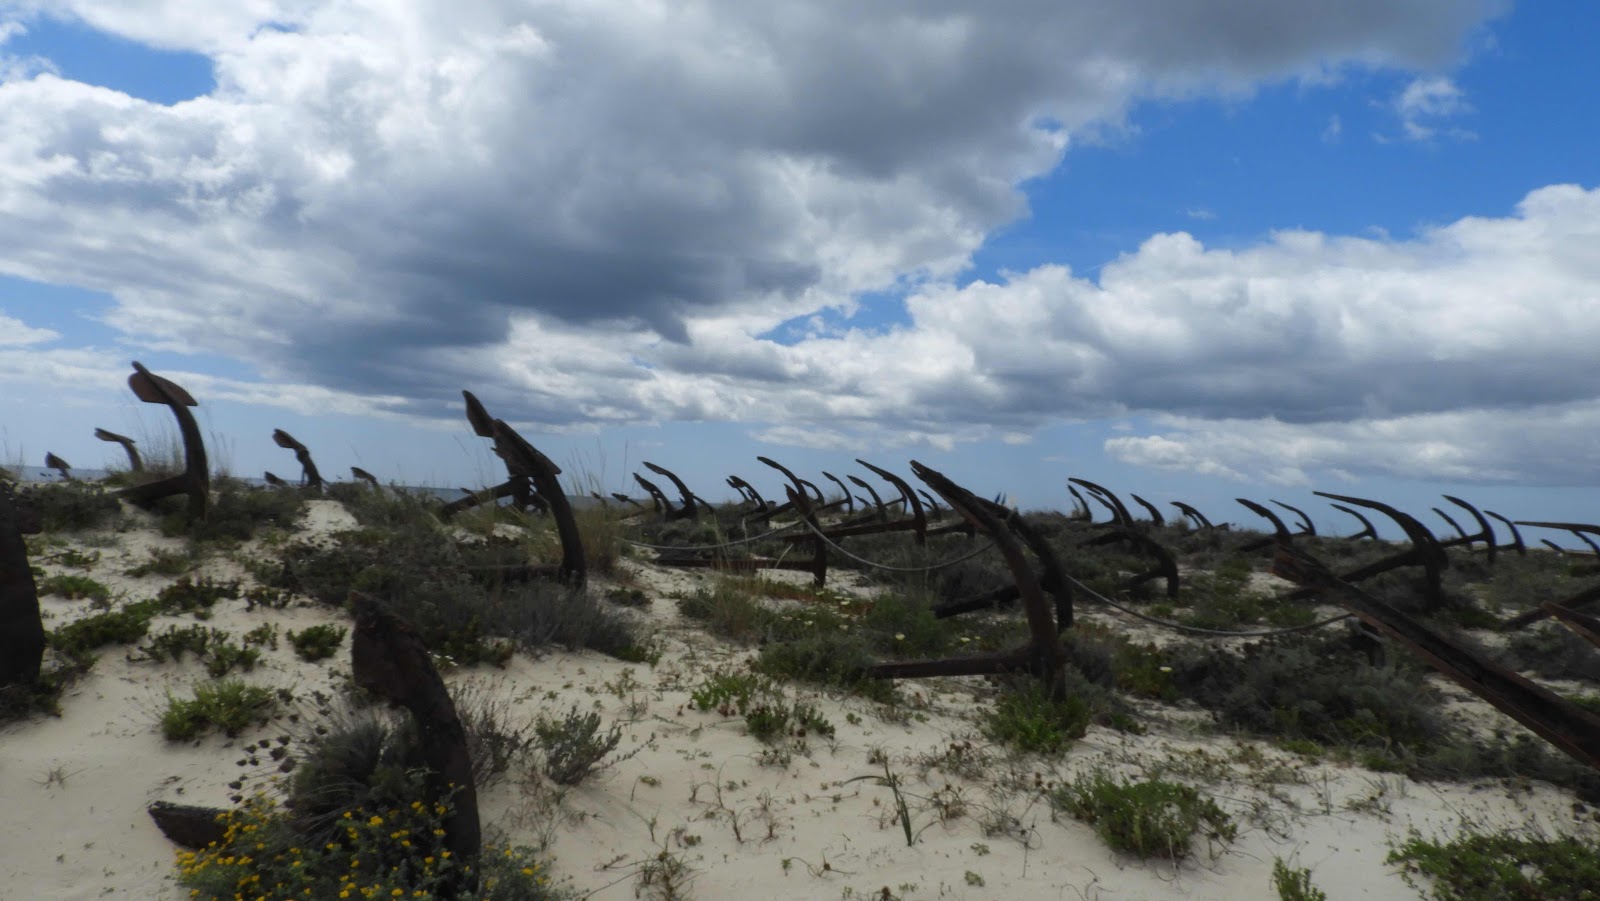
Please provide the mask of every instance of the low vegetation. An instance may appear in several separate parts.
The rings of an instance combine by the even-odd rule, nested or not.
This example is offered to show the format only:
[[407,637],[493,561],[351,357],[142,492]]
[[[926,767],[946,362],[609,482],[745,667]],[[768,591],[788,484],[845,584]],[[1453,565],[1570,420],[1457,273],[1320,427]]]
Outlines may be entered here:
[[196,685],[191,698],[182,698],[169,694],[167,706],[160,719],[160,727],[164,736],[171,741],[192,740],[213,729],[219,730],[231,737],[237,736],[250,726],[267,722],[276,711],[279,703],[285,699],[283,690],[276,691],[248,684],[236,679],[221,679]]
[[[167,699],[158,727],[169,741],[192,741],[216,731],[235,738],[272,721],[299,721],[289,693],[241,681],[281,642],[306,663],[338,658],[350,629],[333,623],[284,630],[265,620],[239,635],[188,621],[152,627],[157,616],[209,619],[215,610],[273,611],[304,603],[343,612],[352,591],[379,596],[422,637],[442,670],[503,665],[519,650],[590,649],[625,661],[655,664],[661,647],[639,624],[652,599],[627,580],[623,533],[639,534],[617,509],[592,504],[578,510],[591,576],[611,575],[602,588],[578,590],[528,576],[525,563],[557,559],[560,549],[547,522],[490,506],[444,524],[431,497],[356,485],[329,486],[359,526],[335,535],[295,541],[286,532],[303,512],[308,491],[261,491],[221,480],[211,519],[192,525],[176,500],[159,510],[167,534],[188,539],[183,549],[154,551],[126,574],[170,580],[153,598],[120,598],[90,576],[100,561],[83,532],[123,526],[121,503],[100,488],[71,483],[32,489],[56,535],[29,542],[50,552],[39,593],[89,603],[92,612],[49,633],[47,678],[24,693],[0,693],[0,720],[47,709],[108,645],[136,646],[128,660],[157,664],[195,662],[212,678]],[[1027,677],[969,682],[985,701],[969,732],[909,768],[874,749],[909,844],[930,824],[966,816],[972,801],[948,786],[918,793],[906,770],[984,782],[1002,767],[1036,767],[1032,786],[1015,773],[992,780],[1060,818],[1081,821],[1118,854],[1176,862],[1229,845],[1252,813],[1236,802],[1226,812],[1210,794],[1236,770],[1290,768],[1276,759],[1334,761],[1421,779],[1539,778],[1600,799],[1600,779],[1514,728],[1468,728],[1450,716],[1436,676],[1397,649],[1377,665],[1343,626],[1241,643],[1134,638],[1080,593],[1075,626],[1062,637],[1068,667],[1049,690]],[[1014,605],[941,618],[939,608],[1010,583],[1004,563],[965,536],[943,536],[917,548],[902,534],[851,539],[852,553],[908,567],[968,554],[968,560],[927,573],[884,573],[830,557],[875,583],[870,593],[817,588],[778,577],[719,576],[673,599],[681,616],[751,653],[749,661],[672,677],[689,698],[678,712],[754,738],[762,765],[784,765],[838,734],[834,701],[795,698],[793,682],[843,694],[848,724],[872,714],[899,724],[936,715],[917,684],[870,678],[873,665],[1015,648],[1028,638]],[[409,721],[370,709],[296,738],[244,746],[251,766],[265,756],[281,775],[272,793],[237,794],[225,842],[181,857],[179,882],[197,897],[427,897],[465,874],[436,841],[451,802],[428,803]],[[1079,582],[1159,620],[1217,631],[1301,626],[1326,614],[1257,578],[1267,561],[1238,551],[1243,536],[1167,527],[1157,537],[1178,551],[1186,577],[1177,598],[1127,581],[1150,565],[1124,548],[1083,546],[1094,531],[1058,516],[1034,517]],[[1511,558],[1497,570],[1461,552],[1433,623],[1523,672],[1578,681],[1580,704],[1600,698],[1600,654],[1550,623],[1492,641],[1473,632],[1529,605],[1525,593],[1565,592],[1581,582],[1560,561]],[[1577,898],[1599,879],[1592,842],[1472,831],[1444,842],[1413,835],[1389,858],[1436,899]],[[584,705],[514,717],[506,704],[457,695],[479,787],[508,774],[559,794],[619,762],[625,726]],[[1178,710],[1250,742],[1232,759],[1146,766],[1137,777],[1098,768],[1041,781],[1091,729],[1157,730]],[[541,850],[500,844],[473,867],[487,899],[561,898]],[[743,535],[744,525],[657,522],[642,533],[652,543],[708,544]],[[1280,901],[1327,901],[1307,870],[1278,859],[1270,882]],[[1362,565],[1385,552],[1378,545],[1319,539],[1305,543],[1338,569]],[[225,556],[246,562],[255,586],[197,575],[197,563],[254,537],[261,539]],[[985,835],[1027,836],[1019,815],[999,808],[982,812]],[[1373,594],[1408,605],[1408,573],[1371,582]],[[633,723],[646,718],[649,690],[617,681]],[[785,541],[744,544],[731,555],[796,553]],[[748,811],[716,807],[707,816],[731,816],[736,833]]]
[[1519,901],[1523,899],[1567,899],[1571,901],[1600,898],[1600,845],[1592,839],[1521,834],[1510,831],[1489,832],[1469,822],[1460,834],[1444,840],[1428,840],[1415,831],[1389,855],[1387,863],[1402,865],[1408,882],[1437,901]]
[[1237,826],[1218,805],[1191,786],[1163,780],[1124,780],[1099,771],[1080,776],[1050,793],[1050,802],[1059,810],[1091,826],[1106,845],[1119,852],[1143,858],[1156,857],[1180,860],[1189,856],[1197,835],[1212,843],[1230,843],[1237,835]]

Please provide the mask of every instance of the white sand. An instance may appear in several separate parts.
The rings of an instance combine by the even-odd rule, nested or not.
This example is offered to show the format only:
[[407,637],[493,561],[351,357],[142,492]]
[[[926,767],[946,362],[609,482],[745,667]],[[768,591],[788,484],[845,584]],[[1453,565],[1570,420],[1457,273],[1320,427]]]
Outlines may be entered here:
[[[638,753],[574,788],[559,793],[533,775],[503,783],[481,796],[483,818],[522,844],[548,840],[558,874],[595,899],[635,899],[642,865],[666,850],[693,868],[688,897],[807,899],[896,897],[907,899],[1237,899],[1274,897],[1270,876],[1275,857],[1313,869],[1313,881],[1334,900],[1417,898],[1383,857],[1413,826],[1428,835],[1454,832],[1464,816],[1490,827],[1532,824],[1553,832],[1575,829],[1572,796],[1539,783],[1516,790],[1416,783],[1351,767],[1307,763],[1264,744],[1211,735],[1199,713],[1159,707],[1147,735],[1131,736],[1096,728],[1063,759],[1015,758],[981,738],[977,727],[988,689],[981,679],[928,680],[904,686],[914,703],[905,722],[889,721],[874,703],[787,686],[790,696],[817,704],[838,730],[834,739],[814,737],[785,763],[744,731],[743,720],[692,710],[688,692],[712,667],[741,664],[752,652],[714,639],[680,618],[665,593],[690,589],[715,577],[628,562],[653,602],[645,612],[666,647],[657,667],[628,664],[590,652],[519,655],[503,670],[484,668],[446,673],[448,681],[470,680],[510,701],[518,714],[563,714],[574,701],[626,725],[622,751]],[[144,811],[153,800],[225,806],[245,743],[286,731],[276,723],[231,740],[214,735],[195,743],[168,743],[156,728],[167,694],[205,678],[197,664],[131,662],[114,647],[62,702],[63,715],[0,728],[0,899],[186,898],[172,880],[174,850]],[[1081,822],[1056,818],[1032,786],[1102,764],[1133,775],[1168,761],[1197,768],[1208,756],[1233,777],[1208,776],[1196,782],[1239,820],[1240,838],[1179,866],[1118,857]],[[152,596],[167,580],[122,575],[156,547],[180,547],[147,527],[115,535],[115,547],[94,547],[104,536],[77,536],[69,546],[103,554],[89,575],[132,598]],[[244,679],[306,693],[331,687],[348,666],[348,646],[330,662],[301,663],[285,641]],[[345,619],[319,605],[246,612],[244,601],[223,601],[209,624],[239,634],[270,619],[285,629]],[[918,839],[908,848],[889,789],[877,781],[884,758],[903,781]],[[353,523],[336,503],[317,502],[303,527],[326,535]],[[963,777],[927,766],[959,741],[982,760]],[[47,629],[85,613],[88,604],[45,597]],[[239,564],[213,556],[200,572],[252,584]],[[159,617],[151,632],[194,621],[192,617]],[[1470,698],[1459,702],[1475,717],[1493,713]],[[47,572],[77,571],[42,562]],[[1280,779],[1262,775],[1281,765]]]

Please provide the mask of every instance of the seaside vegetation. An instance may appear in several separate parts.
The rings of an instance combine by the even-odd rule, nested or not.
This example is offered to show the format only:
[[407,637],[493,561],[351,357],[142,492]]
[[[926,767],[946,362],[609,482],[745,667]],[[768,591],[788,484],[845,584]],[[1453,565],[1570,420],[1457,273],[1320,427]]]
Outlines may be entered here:
[[[127,574],[173,580],[139,601],[117,596],[90,576],[100,557],[68,546],[49,563],[85,572],[39,574],[39,594],[90,602],[93,612],[49,631],[47,677],[28,694],[0,694],[0,722],[51,707],[108,645],[127,645],[153,664],[197,660],[211,679],[168,697],[158,727],[169,741],[194,741],[215,730],[232,737],[281,716],[293,695],[238,679],[278,645],[279,628],[266,622],[239,638],[195,623],[152,629],[157,616],[207,618],[225,601],[265,612],[307,602],[342,613],[353,591],[377,595],[414,628],[442,668],[505,665],[516,652],[588,648],[625,661],[654,663],[660,652],[633,609],[651,602],[632,588],[580,589],[508,575],[529,560],[557,560],[560,546],[545,521],[489,506],[446,524],[428,496],[340,483],[327,490],[355,519],[356,528],[316,538],[290,533],[313,494],[300,489],[264,491],[223,479],[206,523],[189,523],[176,502],[156,511],[162,533],[187,540],[183,550],[156,550]],[[978,689],[986,704],[975,731],[1009,755],[1058,760],[1094,727],[1139,733],[1177,706],[1209,716],[1213,730],[1277,745],[1287,754],[1427,779],[1541,779],[1600,800],[1600,778],[1516,727],[1475,728],[1449,715],[1438,677],[1399,648],[1377,663],[1343,625],[1249,641],[1152,640],[1105,619],[1091,595],[1077,595],[1077,622],[1063,637],[1066,670],[1054,686],[1023,678],[995,678]],[[963,534],[939,536],[920,548],[902,534],[852,538],[850,552],[909,570],[966,556],[939,570],[885,573],[829,550],[830,573],[849,572],[864,589],[818,588],[772,576],[719,576],[673,598],[679,613],[711,634],[754,651],[748,668],[712,670],[689,689],[690,708],[738,718],[771,760],[805,752],[805,738],[832,739],[837,729],[819,706],[787,696],[791,681],[878,705],[886,720],[913,715],[906,684],[868,677],[873,664],[1013,650],[1028,637],[1015,603],[944,618],[938,609],[1011,584],[1004,562]],[[424,804],[413,735],[396,720],[349,723],[304,744],[276,799],[255,793],[226,815],[224,842],[180,856],[180,883],[202,897],[429,897],[463,875],[438,842],[450,803]],[[1029,515],[1077,583],[1155,618],[1214,631],[1280,629],[1307,625],[1329,614],[1265,578],[1267,558],[1238,551],[1251,536],[1169,526],[1151,531],[1177,554],[1186,577],[1176,597],[1127,582],[1150,564],[1117,547],[1084,547],[1094,530],[1056,514]],[[1585,686],[1575,697],[1588,705],[1600,694],[1600,653],[1557,625],[1544,623],[1493,642],[1474,634],[1585,582],[1555,555],[1505,556],[1494,568],[1454,547],[1442,609],[1421,611],[1408,573],[1390,573],[1362,587],[1515,670]],[[1095,771],[1036,789],[1053,811],[1084,823],[1120,854],[1176,860],[1232,842],[1240,826],[1194,782]],[[1412,837],[1390,856],[1441,899],[1547,897],[1597,878],[1569,860],[1595,851],[1578,840],[1470,832],[1447,842]],[[577,706],[514,726],[505,712],[461,704],[478,780],[516,768],[569,788],[616,761],[622,729]],[[709,545],[757,534],[740,521],[628,524],[617,508],[587,504],[577,511],[590,573],[627,586],[628,534],[652,544]],[[70,482],[27,489],[42,511],[48,537],[127,528],[131,515],[101,486]],[[542,850],[498,844],[474,866],[485,898],[560,898]],[[346,626],[323,624],[281,633],[306,662],[332,659],[350,636]],[[1357,568],[1388,553],[1379,543],[1308,537],[1306,547],[1336,569]],[[197,575],[197,564],[213,549],[238,550],[254,584]],[[1272,886],[1285,899],[1324,898],[1305,872],[1278,860]],[[807,554],[811,546],[767,538],[724,551],[727,557]],[[1519,878],[1533,894],[1495,895],[1484,886]]]

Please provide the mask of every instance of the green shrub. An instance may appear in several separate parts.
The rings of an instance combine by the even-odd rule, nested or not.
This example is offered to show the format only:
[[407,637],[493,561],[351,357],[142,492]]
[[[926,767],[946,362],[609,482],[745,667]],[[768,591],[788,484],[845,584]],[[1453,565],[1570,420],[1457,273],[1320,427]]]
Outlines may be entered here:
[[61,574],[44,578],[38,582],[38,594],[42,596],[49,595],[57,595],[71,600],[90,599],[97,601],[107,601],[110,597],[110,590],[104,585],[89,577],[75,574]]
[[266,647],[275,650],[278,646],[278,626],[273,623],[264,623],[244,633],[241,640],[246,646]]
[[87,666],[94,661],[93,651],[108,644],[131,644],[146,635],[151,621],[157,612],[154,602],[144,601],[126,605],[117,610],[90,615],[64,625],[48,633],[47,640],[49,645],[68,657]]
[[1050,755],[1060,753],[1085,734],[1092,717],[1092,712],[1088,703],[1076,695],[1060,700],[1053,699],[1038,685],[1032,682],[1010,687],[1000,696],[992,710],[988,712],[984,726],[985,734],[1022,752]]
[[451,811],[450,801],[426,804],[426,778],[419,770],[403,774],[393,802],[387,805],[357,804],[331,812],[332,834],[309,834],[302,819],[258,793],[223,815],[224,841],[202,850],[177,853],[178,883],[197,901],[231,901],[239,896],[265,901],[313,898],[437,898],[447,896],[464,876],[478,881],[472,897],[495,901],[544,901],[568,896],[550,882],[547,865],[530,848],[485,844],[478,861],[455,861],[443,842]]
[[1415,887],[1418,874],[1428,879],[1432,897],[1438,901],[1521,901],[1525,899],[1559,899],[1577,901],[1600,899],[1600,844],[1568,835],[1556,838],[1517,835],[1511,832],[1487,833],[1466,822],[1465,833],[1446,842],[1426,841],[1414,830],[1407,841],[1389,854],[1386,862],[1403,864],[1406,881]]
[[208,617],[210,611],[220,599],[237,599],[240,595],[238,581],[217,582],[204,577],[197,580],[185,576],[159,591],[156,599],[162,611],[168,613],[190,612],[203,619]]
[[752,736],[761,741],[771,743],[788,737],[803,738],[812,733],[828,736],[835,735],[835,728],[816,707],[798,702],[789,703],[779,698],[755,703],[744,715],[746,726]]
[[886,703],[895,699],[895,689],[892,680],[870,678],[866,671],[874,662],[863,638],[833,630],[823,630],[814,635],[789,641],[771,642],[762,647],[758,663],[761,672],[774,677],[808,682],[839,689]]
[[177,498],[169,499],[162,507],[167,511],[161,522],[161,531],[169,537],[187,537],[197,541],[243,542],[253,538],[258,529],[269,526],[284,529],[292,528],[303,511],[307,493],[299,489],[265,489],[248,487],[234,481],[221,481],[213,493],[207,516],[201,520],[190,519],[185,501]]
[[53,556],[49,561],[68,567],[82,569],[90,569],[99,563],[102,555],[98,552],[85,553],[74,548],[69,548]]
[[184,575],[192,570],[195,564],[190,554],[182,550],[162,549],[154,549],[147,560],[126,570],[127,575],[135,577],[144,577],[154,575],[173,577]]
[[178,741],[193,739],[214,727],[233,737],[254,723],[267,721],[276,710],[281,694],[258,686],[252,686],[235,679],[224,679],[195,686],[193,699],[184,699],[168,694],[168,705],[160,720],[162,732],[168,740]]
[[781,687],[771,679],[761,674],[730,670],[717,670],[707,675],[703,681],[690,692],[691,705],[702,711],[714,710],[725,716],[742,715],[751,735],[761,741],[770,743],[790,736],[803,737],[810,732],[830,736],[836,731],[816,707],[800,703],[790,703],[784,697]]
[[28,504],[38,511],[44,532],[68,531],[76,532],[112,526],[121,516],[121,503],[115,496],[96,484],[76,481],[30,486],[19,494],[19,502]]
[[678,598],[677,605],[681,615],[703,624],[712,634],[741,641],[752,641],[762,636],[770,626],[775,616],[747,588],[737,580],[719,579],[711,589],[697,589],[694,594]]
[[464,549],[430,517],[419,516],[390,527],[371,527],[340,534],[330,541],[297,544],[284,551],[282,568],[259,571],[273,588],[296,592],[333,606],[342,606],[353,589],[381,596],[397,614],[412,625],[429,649],[459,664],[503,663],[518,645],[531,650],[554,643],[571,648],[585,647],[632,661],[652,660],[656,654],[625,615],[583,592],[541,581],[509,582],[496,570],[468,571],[471,565],[496,565],[521,559],[504,555],[522,553],[514,543],[486,543]]
[[568,713],[559,719],[553,719],[540,715],[533,726],[537,743],[544,756],[543,772],[553,781],[561,785],[576,785],[589,775],[621,741],[621,727],[615,725],[603,735],[600,731],[601,718],[597,712],[580,713],[575,704]]
[[1274,887],[1279,896],[1280,901],[1327,901],[1327,895],[1312,884],[1310,869],[1292,867],[1281,859],[1275,859],[1272,878]]
[[347,633],[346,628],[330,624],[324,624],[308,627],[300,632],[290,631],[285,634],[299,657],[308,662],[314,662],[332,657],[337,652]]
[[1179,693],[1214,711],[1223,724],[1267,736],[1309,740],[1325,745],[1378,749],[1422,751],[1442,741],[1448,732],[1439,712],[1439,696],[1427,685],[1415,661],[1402,660],[1385,667],[1373,667],[1349,646],[1336,638],[1308,635],[1250,644],[1237,654],[1224,649],[1186,651],[1172,655],[1173,679]]
[[252,670],[262,654],[257,648],[234,644],[228,632],[196,625],[185,627],[170,626],[166,631],[152,637],[148,644],[138,649],[155,662],[180,661],[186,653],[192,654],[204,664],[210,677],[219,678],[237,667],[246,671]]
[[1111,849],[1143,858],[1155,856],[1179,860],[1189,856],[1195,834],[1203,830],[1208,840],[1232,841],[1238,833],[1230,818],[1210,799],[1204,797],[1193,787],[1162,780],[1137,781],[1116,779],[1104,772],[1093,772],[1052,790],[1049,797],[1054,807],[1090,825]]

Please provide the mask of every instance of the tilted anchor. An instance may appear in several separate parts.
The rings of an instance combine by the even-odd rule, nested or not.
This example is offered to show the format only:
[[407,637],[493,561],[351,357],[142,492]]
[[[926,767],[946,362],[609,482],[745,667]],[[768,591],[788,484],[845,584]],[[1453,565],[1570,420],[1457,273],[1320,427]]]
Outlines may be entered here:
[[301,486],[320,491],[324,483],[319,471],[313,460],[309,449],[287,432],[281,429],[275,429],[272,435],[273,440],[279,447],[292,450],[302,468]]
[[100,440],[120,444],[123,448],[129,460],[130,471],[137,473],[143,471],[143,463],[134,440],[126,436],[111,432],[102,428],[96,428],[93,435]]
[[209,467],[204,445],[197,423],[188,408],[199,405],[190,394],[174,382],[153,374],[136,360],[132,365],[136,372],[128,380],[129,387],[141,402],[163,404],[169,407],[177,420],[184,449],[185,461],[184,472],[171,477],[119,490],[118,495],[139,506],[147,507],[168,496],[181,493],[188,496],[188,513],[191,520],[203,520],[207,517],[209,501]]

